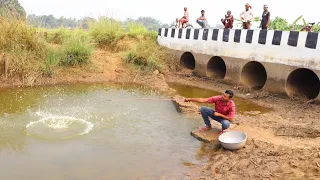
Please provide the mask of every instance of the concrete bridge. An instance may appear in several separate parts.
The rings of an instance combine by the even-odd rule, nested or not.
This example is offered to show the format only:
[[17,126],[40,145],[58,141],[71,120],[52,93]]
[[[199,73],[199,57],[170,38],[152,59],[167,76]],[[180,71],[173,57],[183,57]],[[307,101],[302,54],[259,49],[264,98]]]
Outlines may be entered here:
[[245,86],[253,90],[257,90],[264,89],[270,92],[275,93],[286,94],[290,96],[303,96],[320,101],[320,80],[320,37],[318,33],[309,32],[260,30],[222,29],[181,29],[161,28],[158,33],[158,43],[163,46],[167,47],[171,53],[175,55],[176,59],[183,66],[194,71],[194,74],[199,76],[223,79],[224,83],[230,83]]

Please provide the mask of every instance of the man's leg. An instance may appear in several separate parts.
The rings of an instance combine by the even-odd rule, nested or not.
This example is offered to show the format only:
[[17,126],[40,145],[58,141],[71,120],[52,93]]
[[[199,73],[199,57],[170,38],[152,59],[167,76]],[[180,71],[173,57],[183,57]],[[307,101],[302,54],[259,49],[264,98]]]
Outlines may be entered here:
[[263,30],[266,30],[267,29],[266,25],[263,24],[262,27]]
[[207,128],[202,128],[205,132],[205,130],[209,130],[211,129],[211,125],[209,117],[213,118],[214,116],[214,112],[216,112],[212,109],[208,107],[201,107],[200,111],[203,119],[205,123]]
[[183,18],[179,21],[181,22],[181,28],[184,28],[184,25],[189,21],[187,19]]
[[247,28],[249,31],[251,27],[251,23],[247,23]]
[[247,23],[245,22],[243,22],[243,29],[247,29]]
[[222,129],[221,133],[227,132],[225,131],[228,129],[229,129],[231,124],[230,121],[227,120],[220,117],[218,117],[214,116],[213,119],[218,122],[222,124]]
[[225,19],[221,19],[222,24],[225,26],[226,24]]
[[202,27],[202,22],[199,20],[197,20],[198,25]]
[[206,20],[202,22],[204,23],[203,24],[202,28],[203,28],[207,27],[208,23]]

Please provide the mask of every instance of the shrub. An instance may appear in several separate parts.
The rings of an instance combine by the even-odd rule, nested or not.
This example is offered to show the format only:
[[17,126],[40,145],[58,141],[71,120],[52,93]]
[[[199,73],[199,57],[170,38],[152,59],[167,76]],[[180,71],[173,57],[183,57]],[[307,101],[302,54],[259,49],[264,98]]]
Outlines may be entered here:
[[127,36],[134,38],[138,38],[139,36],[143,36],[147,34],[148,32],[148,30],[141,24],[139,24],[134,22],[130,22],[125,26],[127,26],[126,28],[127,32]]
[[164,66],[164,60],[163,62],[164,56],[164,51],[161,47],[156,44],[156,41],[149,39],[147,40],[140,40],[140,42],[136,44],[135,48],[130,49],[125,52],[125,57],[124,59],[126,63],[134,64],[143,70],[152,71],[156,69],[161,70]]
[[49,47],[47,53],[45,64],[45,66],[44,70],[45,74],[51,77],[56,73],[56,67],[60,65],[62,58],[63,53],[60,49],[52,47]]
[[57,29],[49,30],[47,31],[48,35],[47,39],[46,40],[48,43],[61,44],[64,40],[72,35],[72,32],[71,31],[61,27]]
[[42,72],[42,68],[44,64],[44,60],[46,56],[46,44],[42,41],[40,41],[36,33],[36,29],[26,25],[25,22],[17,19],[12,19],[8,20],[4,19],[0,19],[0,50],[3,51],[5,57],[0,57],[0,61],[2,58],[2,65],[5,70],[4,75],[6,78],[11,77],[20,77],[26,85],[32,85],[36,78],[40,76]]
[[108,19],[104,18],[106,19],[101,19],[97,22],[90,23],[89,28],[90,34],[98,45],[101,47],[106,46],[114,45],[118,42],[117,41],[123,38],[125,34],[120,22],[116,20],[112,19]]
[[65,39],[62,45],[63,56],[61,62],[62,65],[72,65],[85,64],[90,62],[90,59],[92,54],[94,50],[94,45],[92,42],[91,38],[88,36],[84,36],[77,34],[75,34],[70,37]]
[[16,51],[24,50],[28,51],[39,52],[43,51],[44,47],[45,46],[43,42],[39,41],[37,36],[36,33],[36,29],[31,27],[27,26],[24,21],[16,20],[11,20],[9,21],[4,19],[0,19],[0,49],[4,51],[11,51],[18,50]]

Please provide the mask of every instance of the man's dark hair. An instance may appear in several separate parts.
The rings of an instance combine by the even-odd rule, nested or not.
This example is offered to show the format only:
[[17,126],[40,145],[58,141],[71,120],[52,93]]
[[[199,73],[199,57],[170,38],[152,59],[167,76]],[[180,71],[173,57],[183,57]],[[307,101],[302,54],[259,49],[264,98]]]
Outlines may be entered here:
[[206,10],[201,10],[201,13],[204,13],[205,11]]
[[226,90],[225,93],[230,95],[229,96],[231,99],[234,95],[233,91],[229,90]]

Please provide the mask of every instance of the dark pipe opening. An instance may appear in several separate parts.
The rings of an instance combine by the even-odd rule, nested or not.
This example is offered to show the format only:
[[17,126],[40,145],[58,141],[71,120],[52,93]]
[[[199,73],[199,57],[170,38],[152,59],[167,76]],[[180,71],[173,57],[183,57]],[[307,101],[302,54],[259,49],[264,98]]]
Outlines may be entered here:
[[290,74],[287,79],[286,84],[286,90],[289,96],[303,96],[308,98],[309,99],[314,99],[318,97],[320,90],[320,84],[319,77],[311,70],[304,68],[300,68],[290,73]]
[[224,79],[224,78],[226,74],[226,65],[224,61],[221,57],[215,56],[214,55],[209,61],[207,65],[207,76],[213,78],[217,78]]
[[193,70],[195,69],[195,59],[193,55],[189,52],[185,52],[181,57],[180,62],[180,64],[184,67],[188,69]]
[[241,74],[241,83],[253,90],[259,90],[263,88],[267,80],[267,73],[264,67],[261,63],[254,61],[250,61],[252,62],[247,63],[244,67]]

